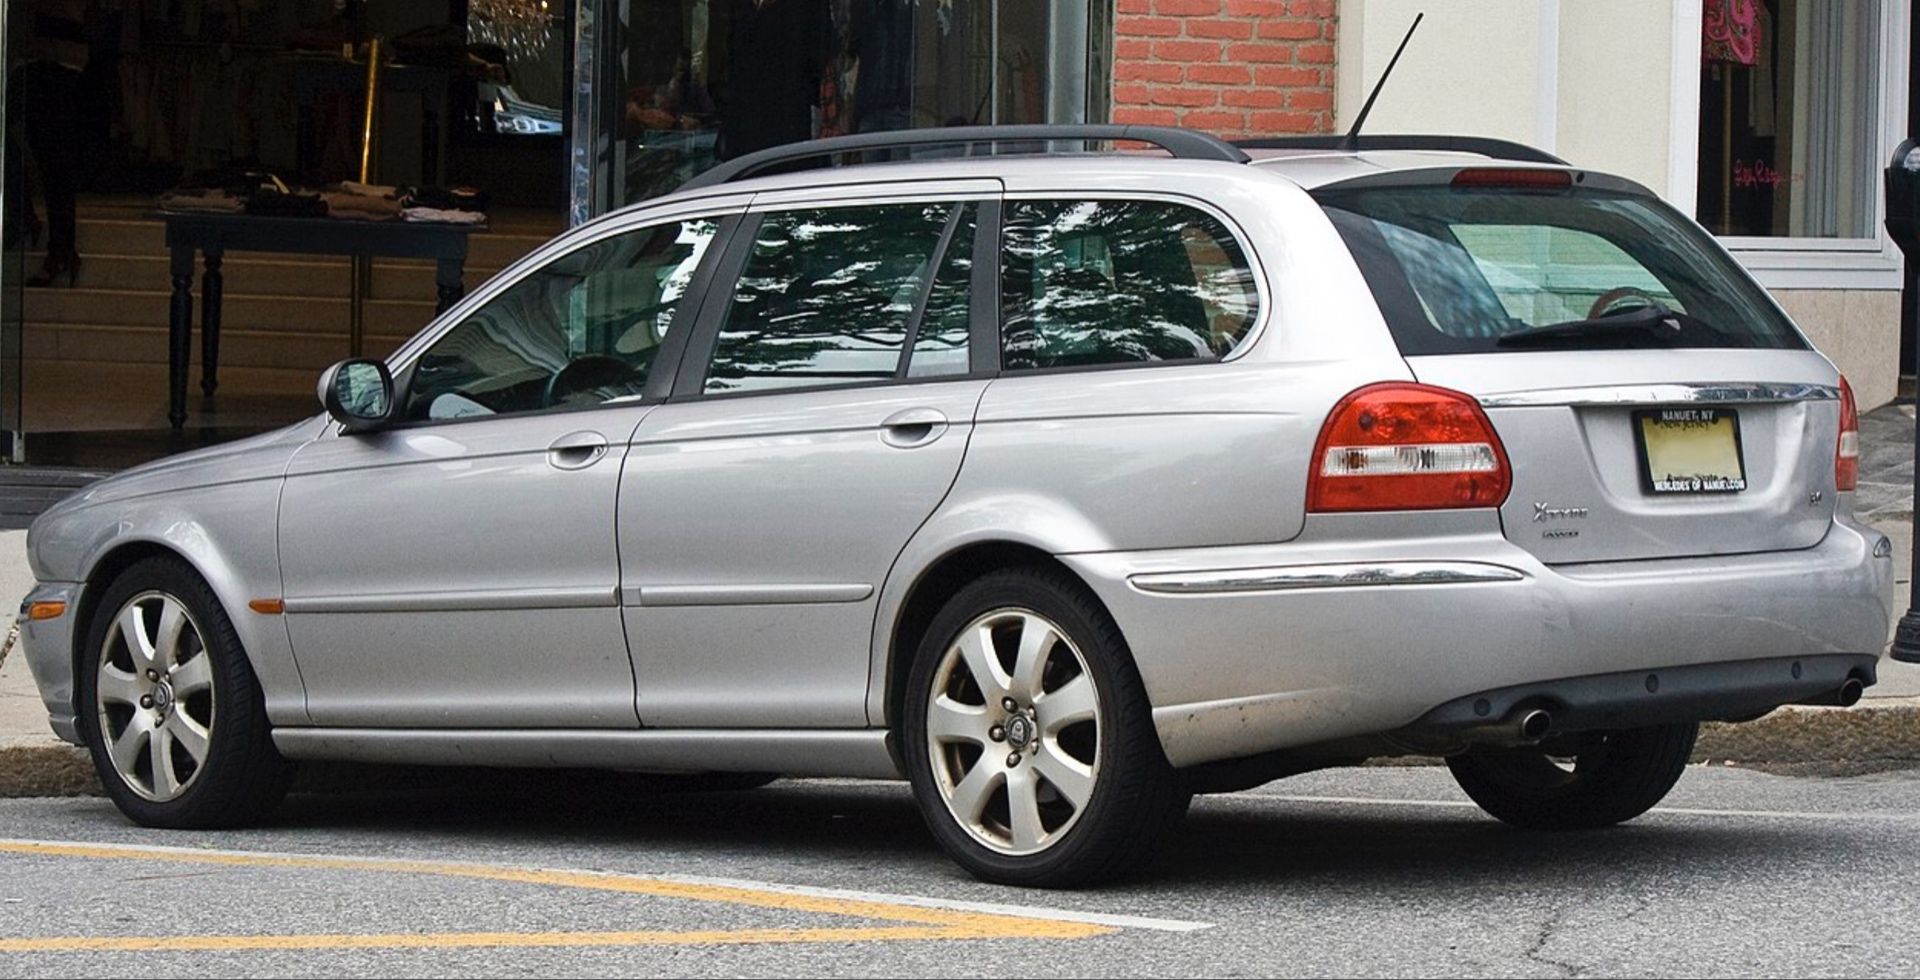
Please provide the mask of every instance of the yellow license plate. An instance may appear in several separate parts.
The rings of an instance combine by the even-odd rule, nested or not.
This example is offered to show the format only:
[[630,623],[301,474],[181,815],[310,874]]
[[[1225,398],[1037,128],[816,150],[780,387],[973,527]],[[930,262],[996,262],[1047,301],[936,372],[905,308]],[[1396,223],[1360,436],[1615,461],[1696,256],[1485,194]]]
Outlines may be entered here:
[[1633,422],[1640,455],[1644,488],[1654,494],[1734,493],[1747,489],[1737,413],[1732,409],[1688,407],[1634,411]]

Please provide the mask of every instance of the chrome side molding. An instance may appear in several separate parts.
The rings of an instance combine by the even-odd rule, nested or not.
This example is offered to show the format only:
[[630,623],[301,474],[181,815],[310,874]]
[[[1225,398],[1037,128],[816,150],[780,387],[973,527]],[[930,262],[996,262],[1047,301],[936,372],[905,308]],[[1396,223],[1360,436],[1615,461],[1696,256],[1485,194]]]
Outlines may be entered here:
[[610,607],[618,604],[617,590],[611,586],[586,586],[582,587],[543,587],[435,592],[391,593],[382,595],[289,597],[284,600],[283,611],[289,613],[443,612],[450,611],[524,610]]
[[1338,563],[1193,572],[1150,573],[1130,576],[1128,582],[1142,592],[1172,594],[1238,593],[1381,586],[1438,585],[1523,581],[1528,577],[1523,571],[1501,565],[1466,561],[1413,560],[1386,562]]
[[732,585],[654,585],[624,586],[620,592],[623,605],[648,607],[848,603],[866,600],[873,592],[873,586],[864,583],[820,584],[763,583]]
[[1686,403],[1744,404],[1839,400],[1840,394],[1836,386],[1795,383],[1670,383],[1664,384],[1566,387],[1487,394],[1479,397],[1480,404],[1485,407],[1647,405]]

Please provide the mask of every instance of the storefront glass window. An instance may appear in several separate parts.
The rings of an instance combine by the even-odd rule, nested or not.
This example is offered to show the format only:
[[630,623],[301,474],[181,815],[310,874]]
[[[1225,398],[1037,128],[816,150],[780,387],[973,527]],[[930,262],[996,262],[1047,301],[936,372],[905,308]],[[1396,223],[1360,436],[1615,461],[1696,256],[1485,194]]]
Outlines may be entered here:
[[948,125],[1085,121],[1101,54],[1088,41],[1097,3],[997,0],[607,0],[624,4],[609,54],[616,63],[599,86],[601,99],[612,101],[608,128],[613,182],[603,202],[609,207],[667,192],[718,161],[789,142],[853,133]]
[[563,112],[568,66],[566,62],[566,25],[559,0],[469,0],[467,28],[471,63],[486,63],[484,79],[477,83],[475,118],[484,132],[530,135],[550,135],[564,132]]
[[1875,176],[1869,161],[1877,160],[1880,4],[1843,0],[1705,0],[1697,219],[1720,235],[1814,238],[1873,238]]

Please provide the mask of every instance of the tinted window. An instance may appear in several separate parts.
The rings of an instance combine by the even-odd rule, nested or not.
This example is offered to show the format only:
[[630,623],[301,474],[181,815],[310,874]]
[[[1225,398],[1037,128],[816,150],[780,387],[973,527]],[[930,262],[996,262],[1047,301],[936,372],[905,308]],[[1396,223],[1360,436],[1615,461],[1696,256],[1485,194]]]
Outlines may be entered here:
[[[956,218],[957,205],[949,202],[770,212],[762,220],[716,340],[703,390],[725,392],[855,383],[897,378],[916,313],[927,303],[939,247]],[[938,297],[941,323],[931,326],[927,341],[928,371],[944,370],[937,355],[955,294],[950,286],[960,277],[959,305],[964,309],[964,278],[959,271],[941,269],[949,288]],[[956,247],[971,249],[970,237]]]
[[[1319,198],[1357,260],[1404,354],[1415,355],[1537,349],[1656,348],[1803,348],[1805,344],[1754,283],[1698,228],[1656,200],[1595,190],[1531,191],[1496,188],[1421,187],[1325,192]],[[1533,329],[1671,310],[1679,330],[1649,319],[1655,329],[1634,328],[1634,317],[1555,330],[1532,339],[1511,337]]]
[[446,419],[545,410],[638,397],[699,260],[716,232],[717,222],[703,219],[657,226],[615,236],[573,252],[528,275],[446,333],[419,358],[409,383],[407,419]]
[[918,326],[908,371],[909,377],[919,377],[966,374],[969,370],[973,253],[978,217],[978,205],[966,205],[956,222],[930,292],[925,312]]
[[1007,204],[1003,282],[1003,364],[1010,369],[1208,359],[1226,355],[1245,338],[1257,312],[1257,295],[1246,255],[1222,223],[1202,211],[1182,205],[1147,201],[1018,201]]

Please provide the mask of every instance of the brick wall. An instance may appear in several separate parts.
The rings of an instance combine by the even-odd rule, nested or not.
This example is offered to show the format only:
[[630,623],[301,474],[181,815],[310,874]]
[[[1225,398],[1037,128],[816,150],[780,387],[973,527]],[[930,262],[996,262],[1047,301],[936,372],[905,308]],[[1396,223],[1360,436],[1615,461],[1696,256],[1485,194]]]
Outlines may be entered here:
[[1332,132],[1337,0],[1117,0],[1113,57],[1112,119],[1113,123],[1179,125],[1230,137]]

